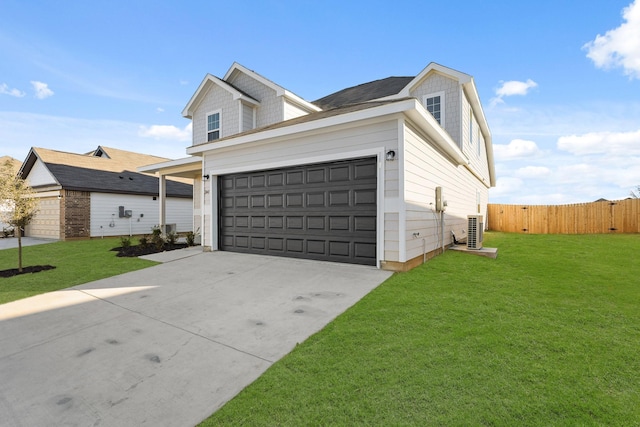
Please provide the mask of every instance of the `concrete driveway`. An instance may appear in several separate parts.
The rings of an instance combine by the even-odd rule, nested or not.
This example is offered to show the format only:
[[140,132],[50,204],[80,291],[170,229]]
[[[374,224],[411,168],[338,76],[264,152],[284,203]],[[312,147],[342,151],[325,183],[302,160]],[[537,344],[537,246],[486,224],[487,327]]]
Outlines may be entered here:
[[193,426],[215,411],[306,338],[317,331],[389,277],[391,273],[370,267],[221,252],[197,254],[146,269],[7,304],[0,305],[0,426],[72,425],[77,426]]

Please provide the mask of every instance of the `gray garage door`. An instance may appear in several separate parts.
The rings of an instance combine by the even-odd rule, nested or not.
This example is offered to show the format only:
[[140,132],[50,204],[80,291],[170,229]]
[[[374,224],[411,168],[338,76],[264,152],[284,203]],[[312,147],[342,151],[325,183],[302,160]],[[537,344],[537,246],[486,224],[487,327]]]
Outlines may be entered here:
[[220,246],[222,250],[372,265],[376,265],[376,158],[362,159],[229,175],[220,177]]

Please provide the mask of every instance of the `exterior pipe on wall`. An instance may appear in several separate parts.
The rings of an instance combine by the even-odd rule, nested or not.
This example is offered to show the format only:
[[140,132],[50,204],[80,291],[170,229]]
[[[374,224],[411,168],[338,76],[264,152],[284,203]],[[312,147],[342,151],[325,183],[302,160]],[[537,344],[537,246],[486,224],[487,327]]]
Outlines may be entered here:
[[442,248],[441,246],[442,252],[443,254],[445,250],[444,233],[445,226],[444,219],[444,211],[442,211],[440,212],[441,218],[440,222],[441,224],[441,242]]

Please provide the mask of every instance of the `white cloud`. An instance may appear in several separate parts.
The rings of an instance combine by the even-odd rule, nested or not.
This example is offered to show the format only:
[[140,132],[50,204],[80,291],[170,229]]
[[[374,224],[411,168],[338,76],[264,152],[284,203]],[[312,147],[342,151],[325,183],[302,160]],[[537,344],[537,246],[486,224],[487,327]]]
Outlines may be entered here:
[[498,144],[493,144],[494,155],[497,161],[503,161],[535,157],[536,157],[542,154],[536,143],[533,141],[518,139],[514,139],[508,145]]
[[557,146],[558,149],[569,152],[576,155],[583,155],[607,153],[613,155],[629,156],[634,155],[640,155],[640,130],[633,132],[594,132],[578,135],[563,136],[558,139]]
[[640,1],[636,0],[627,7],[623,9],[623,18],[626,22],[623,23],[618,27],[608,31],[603,35],[598,34],[594,40],[584,45],[582,49],[587,50],[587,57],[593,61],[596,67],[606,69],[620,67],[624,70],[624,74],[632,78],[640,79]]
[[523,180],[515,177],[510,177],[499,177],[496,182],[496,186],[490,189],[490,199],[495,197],[508,196],[513,196],[523,191],[523,187],[524,183]]
[[511,80],[513,81],[503,81],[500,87],[495,90],[496,96],[490,100],[490,106],[492,107],[498,104],[503,104],[504,102],[503,97],[518,95],[522,96],[527,95],[530,89],[537,87],[538,85],[536,82],[528,78],[526,82]]
[[15,88],[11,89],[10,89],[6,83],[2,83],[4,84],[0,84],[0,94],[4,94],[16,97],[24,97],[25,93]]
[[190,122],[185,128],[181,129],[172,125],[153,125],[149,127],[141,125],[138,133],[140,137],[152,137],[156,139],[167,139],[181,141],[190,141],[192,134],[192,126]]
[[36,81],[31,81],[32,86],[35,93],[35,97],[39,99],[44,99],[54,95],[54,93],[48,86],[48,84],[42,82]]
[[516,170],[515,175],[520,178],[528,179],[532,179],[543,178],[551,175],[551,169],[547,167],[543,166],[526,166]]
[[520,95],[525,96],[531,88],[537,87],[537,83],[529,78],[526,82],[516,81],[511,81],[503,82],[502,86],[496,90],[496,95],[501,98],[507,96]]
[[157,107],[156,110],[158,113],[162,113],[165,112],[165,109],[161,107]]
[[60,116],[15,112],[8,112],[0,111],[0,141],[11,141],[11,144],[2,144],[3,154],[22,160],[26,157],[30,147],[34,145],[57,150],[78,153],[85,153],[94,149],[99,145],[175,159],[187,156],[185,150],[190,143],[173,140],[157,140],[139,135],[141,127],[141,123],[112,120],[94,119],[83,119]]

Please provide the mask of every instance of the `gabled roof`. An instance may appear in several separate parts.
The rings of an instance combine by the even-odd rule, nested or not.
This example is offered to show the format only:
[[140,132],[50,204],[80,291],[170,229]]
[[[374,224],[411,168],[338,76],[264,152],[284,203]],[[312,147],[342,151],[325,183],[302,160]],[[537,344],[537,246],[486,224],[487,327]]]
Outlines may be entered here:
[[456,80],[461,84],[467,83],[473,80],[472,76],[458,71],[448,67],[443,66],[434,62],[431,62],[398,93],[398,96],[409,96],[410,91],[421,83],[427,76],[433,72],[436,72]]
[[313,102],[325,108],[340,106],[364,101],[401,99],[410,97],[411,91],[425,80],[431,73],[437,73],[458,81],[472,106],[474,113],[485,139],[491,180],[491,186],[495,185],[495,174],[492,166],[494,162],[491,133],[480,101],[473,77],[467,74],[433,62],[427,65],[416,77],[391,77],[359,85],[336,92]]
[[37,159],[39,159],[46,164],[50,163],[87,168],[90,169],[117,172],[125,170],[136,170],[137,167],[149,164],[163,162],[170,159],[162,157],[138,153],[107,147],[103,147],[99,146],[96,150],[86,154],[78,154],[36,147],[32,147],[20,171],[23,176],[27,176]]
[[237,72],[245,74],[275,91],[276,96],[282,96],[300,107],[309,111],[319,111],[320,108],[262,76],[254,71],[234,62],[223,78],[219,78],[210,74],[207,74],[185,107],[182,112],[183,117],[191,119],[192,113],[202,100],[212,85],[216,85],[230,93],[235,101],[239,99],[256,106],[260,105],[260,100],[257,100],[236,87],[230,82]]
[[282,96],[297,104],[305,109],[312,111],[319,111],[320,108],[281,86],[266,78],[254,71],[249,69],[238,63],[235,61],[225,75],[223,80],[228,81],[232,78],[234,74],[239,72],[247,75],[275,91],[277,96]]
[[397,94],[410,82],[415,78],[412,77],[388,77],[388,78],[377,80],[341,90],[312,102],[323,109],[329,109],[386,97]]
[[[159,196],[158,178],[140,173],[129,171],[114,172],[52,163],[46,163],[47,168],[55,177],[58,182],[64,189],[71,190],[109,193]],[[171,181],[166,181],[166,195],[170,197],[193,198],[192,185]]]
[[[166,162],[171,159],[100,146],[95,150],[85,154],[77,154],[41,148],[32,147],[19,173],[24,179],[28,176],[35,164],[39,161],[43,164],[59,185],[70,190],[147,195],[157,196],[159,186],[157,177],[147,174],[136,172],[137,168],[143,166],[155,163]],[[185,182],[175,182],[168,178],[167,183],[167,195],[173,197],[192,197],[192,185]],[[174,181],[181,181],[178,177]]]
[[190,100],[185,107],[182,112],[183,117],[191,119],[192,117],[192,112],[202,100],[210,88],[214,85],[216,85],[230,93],[233,97],[234,100],[239,99],[254,105],[260,105],[260,102],[224,80],[210,74],[207,74]]

